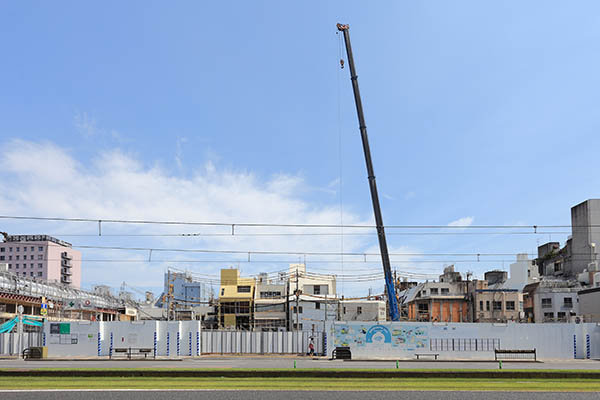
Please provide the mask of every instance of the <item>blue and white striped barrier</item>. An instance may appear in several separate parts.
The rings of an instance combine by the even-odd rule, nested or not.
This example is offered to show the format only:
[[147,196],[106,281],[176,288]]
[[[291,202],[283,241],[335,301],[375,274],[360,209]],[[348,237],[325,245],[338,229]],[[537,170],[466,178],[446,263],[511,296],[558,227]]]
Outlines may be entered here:
[[586,334],[586,358],[589,359],[591,358],[591,350],[590,335],[588,334]]
[[97,355],[100,356],[101,356],[101,336],[100,332],[98,332],[97,337]]
[[180,333],[178,330],[176,337],[177,356],[181,355],[180,354]]
[[577,356],[577,340],[576,335],[573,335],[574,354],[574,357],[576,360]]
[[113,347],[113,334],[111,331],[110,336],[110,342],[109,353],[109,357],[112,357]]
[[192,356],[192,332],[189,332],[189,356]]
[[153,346],[154,354],[156,357],[157,353],[157,332],[154,332],[153,341]]
[[200,332],[196,332],[196,356],[199,356],[200,354]]
[[167,332],[167,335],[166,340],[167,338],[166,355],[169,356],[170,354],[170,334],[171,333]]

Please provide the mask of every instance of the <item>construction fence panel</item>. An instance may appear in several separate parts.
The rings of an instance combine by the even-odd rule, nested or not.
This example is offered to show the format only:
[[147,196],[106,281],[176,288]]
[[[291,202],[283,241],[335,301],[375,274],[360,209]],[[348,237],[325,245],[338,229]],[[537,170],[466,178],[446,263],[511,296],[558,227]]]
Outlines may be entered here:
[[[10,333],[4,333],[0,334],[0,356],[15,356],[19,355],[19,338],[18,333],[14,332]],[[23,344],[21,347],[24,349],[30,347],[37,347],[42,346],[42,332],[27,332],[22,334],[23,336]]]
[[322,354],[324,350],[323,345],[324,341],[322,332],[307,332],[303,331],[293,332],[265,332],[243,331],[203,330],[200,335],[201,341],[200,346],[202,354],[304,354],[308,352],[308,348],[311,341],[313,342],[316,354]]

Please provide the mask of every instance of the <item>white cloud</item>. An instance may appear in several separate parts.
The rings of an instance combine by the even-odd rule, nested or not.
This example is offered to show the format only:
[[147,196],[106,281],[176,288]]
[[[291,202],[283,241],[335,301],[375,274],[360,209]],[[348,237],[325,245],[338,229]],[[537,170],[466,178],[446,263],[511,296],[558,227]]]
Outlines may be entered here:
[[182,144],[184,144],[188,141],[186,137],[177,137],[176,144],[176,148],[175,161],[179,169],[183,169],[183,153]]
[[73,123],[77,131],[84,136],[88,138],[95,135],[98,131],[96,120],[92,117],[90,117],[86,111],[82,113],[77,113],[73,119]]
[[466,217],[464,217],[457,220],[453,221],[448,224],[448,226],[471,226],[474,221],[474,217],[470,216]]
[[[0,185],[7,190],[0,191],[0,204],[4,214],[115,219],[189,221],[293,223],[308,224],[338,224],[340,220],[339,204],[331,199],[330,204],[306,201],[300,195],[310,187],[301,176],[280,173],[268,179],[262,179],[248,171],[225,170],[212,163],[184,177],[176,175],[158,165],[146,165],[135,156],[118,149],[98,152],[96,156],[85,163],[77,160],[68,150],[51,143],[13,140],[4,147],[0,155]],[[55,234],[77,245],[87,244],[111,246],[196,249],[232,249],[245,251],[276,250],[285,251],[340,252],[340,236],[237,236],[246,233],[307,233],[315,230],[272,228],[255,229],[236,227],[236,236],[230,236],[230,227],[222,227],[102,224],[103,237],[73,236],[68,234],[94,234],[98,232],[98,223],[49,223],[3,220],[4,230],[14,233],[42,233]],[[134,263],[86,263],[85,259],[113,258],[127,260],[147,260],[148,252],[124,252],[83,249],[83,283],[105,283],[116,287],[124,280],[133,285],[162,286],[162,271],[169,265],[193,270],[205,274],[218,275],[219,267],[237,264],[232,259],[241,260],[244,273],[249,274],[287,268],[287,262],[296,262],[297,256],[283,255],[271,257],[252,255],[253,260],[265,260],[263,264],[243,264],[248,255],[202,256],[191,253],[169,253],[153,252],[153,260],[208,260],[204,263],[166,262],[156,264]],[[110,237],[110,234],[162,234],[185,233],[227,234],[223,236],[177,237]],[[374,239],[367,236],[349,236],[344,238],[344,251],[360,251]],[[372,219],[345,211],[344,224],[370,224]],[[339,265],[335,264],[321,264],[333,273],[339,273]],[[340,229],[330,229],[323,233],[338,233]],[[307,256],[308,268],[316,264]]]

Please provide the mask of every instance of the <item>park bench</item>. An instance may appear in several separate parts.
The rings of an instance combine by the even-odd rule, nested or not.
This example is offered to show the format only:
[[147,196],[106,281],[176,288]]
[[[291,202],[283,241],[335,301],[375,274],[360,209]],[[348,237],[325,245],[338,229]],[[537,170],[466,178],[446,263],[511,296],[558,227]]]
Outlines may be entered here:
[[29,359],[41,359],[42,357],[42,349],[39,347],[30,347],[25,349],[24,349],[22,354],[24,360]]
[[337,347],[333,350],[332,355],[332,359],[337,359],[350,360],[351,358],[351,352],[349,347]]
[[535,348],[531,350],[523,349],[514,349],[510,350],[506,349],[494,349],[495,355],[495,360],[497,361],[500,359],[529,359],[533,354],[533,361],[537,361],[536,349]]
[[434,357],[434,358],[436,361],[440,353],[414,353],[418,361],[419,359],[419,357]]
[[151,352],[154,358],[156,358],[153,349],[149,348],[129,348],[114,348],[110,353],[109,358],[113,359],[112,358],[114,352],[116,356],[117,354],[121,354],[125,355],[128,359],[132,359],[132,357],[139,355],[139,356],[143,355],[145,359]]

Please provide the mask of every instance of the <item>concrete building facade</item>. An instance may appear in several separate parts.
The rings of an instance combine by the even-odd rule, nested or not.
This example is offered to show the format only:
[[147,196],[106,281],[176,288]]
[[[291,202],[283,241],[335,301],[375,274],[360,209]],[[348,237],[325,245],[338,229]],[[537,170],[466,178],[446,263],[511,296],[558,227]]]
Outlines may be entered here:
[[584,322],[593,322],[600,323],[600,284],[599,286],[579,291],[578,293],[579,303],[579,315],[583,323]]
[[408,306],[408,320],[413,321],[454,322],[464,322],[468,321],[469,311],[467,293],[467,282],[462,280],[460,273],[454,271],[454,266],[449,266],[444,269],[444,274],[440,276],[439,282],[425,282],[410,291],[408,296],[405,301]]
[[81,285],[81,253],[73,249],[71,244],[47,235],[6,235],[0,246],[0,263],[8,263],[8,271],[19,276],[55,282],[78,289]]
[[530,322],[540,323],[557,322],[572,322],[579,312],[578,292],[583,288],[575,281],[557,280],[542,280],[542,281],[528,285],[523,289],[524,308],[525,318]]

